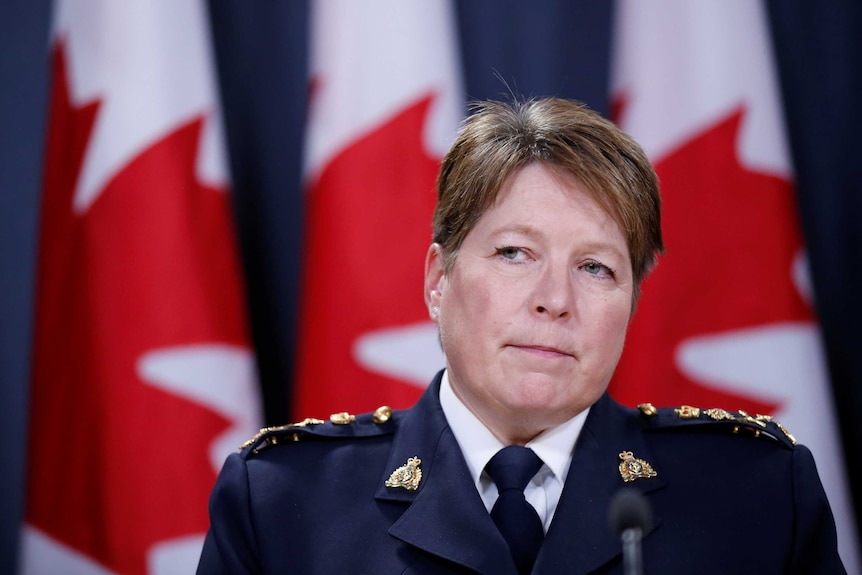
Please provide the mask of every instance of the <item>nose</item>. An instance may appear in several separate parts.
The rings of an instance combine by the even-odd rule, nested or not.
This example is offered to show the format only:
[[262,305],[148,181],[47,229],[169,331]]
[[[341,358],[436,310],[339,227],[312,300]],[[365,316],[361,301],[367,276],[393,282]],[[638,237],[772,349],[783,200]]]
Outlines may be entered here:
[[561,319],[570,317],[574,314],[575,298],[575,289],[574,280],[568,265],[560,263],[545,262],[538,277],[531,295],[530,307],[536,313],[547,316],[551,319]]

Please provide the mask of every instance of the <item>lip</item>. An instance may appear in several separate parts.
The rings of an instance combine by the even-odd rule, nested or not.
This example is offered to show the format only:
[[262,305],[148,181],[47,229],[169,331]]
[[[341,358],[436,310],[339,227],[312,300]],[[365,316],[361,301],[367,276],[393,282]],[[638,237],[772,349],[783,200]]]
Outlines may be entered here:
[[510,347],[543,357],[551,358],[574,357],[574,354],[568,352],[554,347],[539,345],[510,344]]

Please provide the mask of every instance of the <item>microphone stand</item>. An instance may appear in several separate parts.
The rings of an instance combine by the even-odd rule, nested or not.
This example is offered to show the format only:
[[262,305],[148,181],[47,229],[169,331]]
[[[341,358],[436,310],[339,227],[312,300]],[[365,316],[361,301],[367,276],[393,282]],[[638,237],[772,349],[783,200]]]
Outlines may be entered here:
[[643,571],[641,542],[644,532],[651,527],[652,517],[650,506],[645,497],[640,491],[632,488],[622,488],[612,499],[609,508],[608,518],[611,529],[621,537],[622,547],[624,575],[642,575]]
[[623,559],[624,575],[642,575],[643,572],[641,547],[642,531],[640,527],[632,527],[624,530],[621,535],[623,554]]

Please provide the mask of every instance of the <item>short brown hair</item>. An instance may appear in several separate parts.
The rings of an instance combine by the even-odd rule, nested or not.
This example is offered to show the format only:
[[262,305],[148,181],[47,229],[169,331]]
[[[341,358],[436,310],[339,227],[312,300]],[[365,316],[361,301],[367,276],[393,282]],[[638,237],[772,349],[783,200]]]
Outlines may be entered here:
[[492,206],[503,183],[518,170],[533,162],[541,162],[572,176],[586,188],[617,224],[625,235],[632,263],[634,282],[634,303],[638,297],[641,283],[655,263],[657,255],[664,250],[660,225],[660,196],[657,176],[641,147],[629,136],[600,115],[578,102],[557,98],[544,98],[521,101],[505,102],[487,101],[473,104],[473,112],[465,121],[456,140],[443,160],[437,181],[438,201],[433,220],[433,241],[442,246],[444,271],[448,273],[466,236],[483,214]]

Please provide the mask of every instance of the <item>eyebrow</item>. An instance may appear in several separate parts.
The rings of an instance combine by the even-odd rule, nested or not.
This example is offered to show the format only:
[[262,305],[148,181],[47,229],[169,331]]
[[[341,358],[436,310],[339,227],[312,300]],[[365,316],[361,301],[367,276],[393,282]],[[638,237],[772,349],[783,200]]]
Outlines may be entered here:
[[532,238],[543,238],[545,235],[542,230],[527,224],[516,224],[507,226],[494,230],[491,235],[493,237],[499,236],[505,234],[522,234]]

